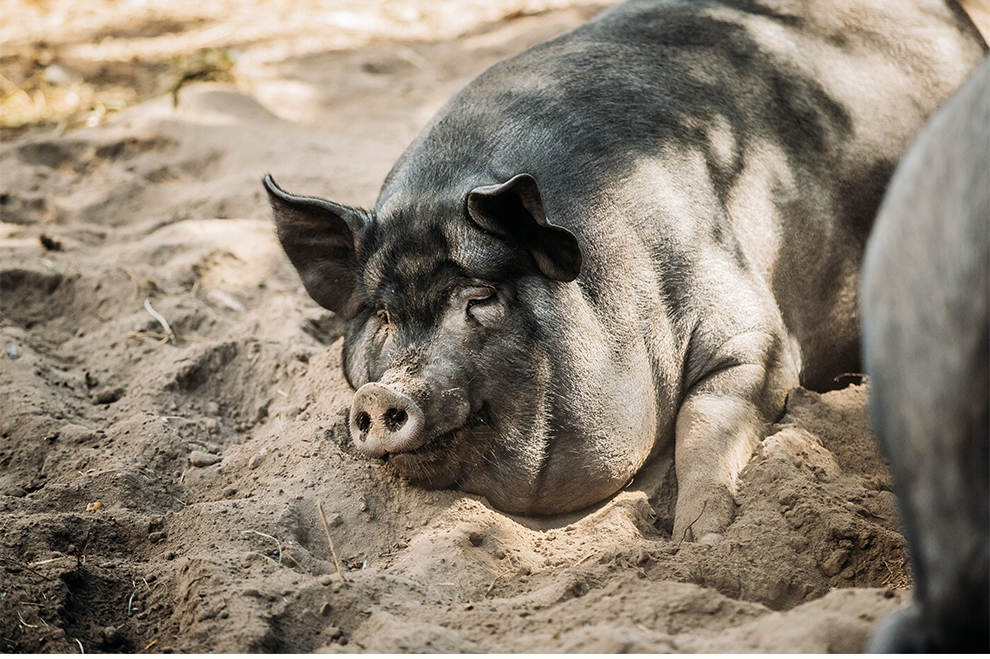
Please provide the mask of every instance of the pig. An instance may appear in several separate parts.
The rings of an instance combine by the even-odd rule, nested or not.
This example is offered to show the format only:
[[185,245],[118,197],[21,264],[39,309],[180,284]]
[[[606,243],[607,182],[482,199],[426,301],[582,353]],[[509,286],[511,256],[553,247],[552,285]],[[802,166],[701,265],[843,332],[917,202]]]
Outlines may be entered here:
[[287,192],[265,176],[279,241],[311,297],[346,322],[342,361],[346,379],[355,390],[348,427],[356,451],[385,461],[412,483],[484,495],[495,508],[518,515],[549,515],[589,508],[621,490],[649,459],[672,450],[678,490],[671,533],[677,541],[715,541],[733,519],[738,475],[783,409],[788,391],[800,385],[821,391],[835,386],[835,376],[859,369],[858,278],[866,237],[890,174],[914,134],[978,61],[985,46],[964,13],[940,0],[902,2],[734,0],[699,2],[634,0],[613,8],[582,27],[495,65],[467,85],[442,107],[393,166],[371,211]]
[[870,380],[873,417],[879,440],[889,459],[914,572],[914,601],[911,607],[896,614],[875,637],[870,649],[879,652],[990,652],[990,397],[990,60],[986,60],[954,97],[933,118],[901,164],[887,192],[866,251],[861,293],[864,361]]

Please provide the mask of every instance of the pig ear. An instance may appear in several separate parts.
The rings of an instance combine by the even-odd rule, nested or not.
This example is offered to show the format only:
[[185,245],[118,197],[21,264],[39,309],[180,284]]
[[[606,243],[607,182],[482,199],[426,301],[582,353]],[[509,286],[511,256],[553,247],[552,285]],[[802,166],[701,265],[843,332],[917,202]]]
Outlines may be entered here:
[[573,281],[581,271],[582,254],[576,237],[568,230],[549,223],[546,218],[542,201],[536,181],[531,175],[523,173],[514,177],[504,184],[479,187],[468,193],[467,208],[470,218],[480,227],[497,235],[507,237],[523,244],[532,254],[540,270],[547,276],[555,280],[566,282]]
[[366,217],[362,212],[321,199],[291,195],[282,190],[269,175],[265,175],[263,182],[271,204],[278,238],[284,250],[299,274],[309,295],[322,306],[344,317],[351,317],[358,311],[359,302],[355,294],[357,265],[355,247],[355,237],[360,235],[366,222]]

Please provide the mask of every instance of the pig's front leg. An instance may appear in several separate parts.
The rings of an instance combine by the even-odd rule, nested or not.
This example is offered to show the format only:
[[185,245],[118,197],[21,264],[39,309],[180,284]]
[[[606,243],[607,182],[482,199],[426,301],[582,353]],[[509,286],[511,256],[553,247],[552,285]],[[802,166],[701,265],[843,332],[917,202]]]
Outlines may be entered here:
[[715,541],[733,520],[737,477],[768,430],[784,409],[787,391],[798,383],[797,372],[781,354],[782,342],[770,334],[757,332],[735,336],[704,361],[704,369],[688,392],[678,413],[675,430],[675,465],[678,487],[673,534],[673,541]]

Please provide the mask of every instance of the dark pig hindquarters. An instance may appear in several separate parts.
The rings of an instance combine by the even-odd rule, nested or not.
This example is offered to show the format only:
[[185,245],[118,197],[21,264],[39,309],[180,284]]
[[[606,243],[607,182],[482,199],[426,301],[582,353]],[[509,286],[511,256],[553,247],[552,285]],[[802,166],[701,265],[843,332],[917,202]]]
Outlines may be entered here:
[[990,652],[990,364],[990,70],[989,59],[931,121],[901,164],[889,188],[866,252],[862,285],[863,353],[870,378],[874,421],[882,445],[889,458],[915,575],[914,604],[885,623],[870,649],[881,652]]
[[673,535],[688,541],[723,531],[733,518],[736,477],[797,384],[823,390],[859,364],[856,292],[863,245],[889,174],[912,136],[980,58],[982,42],[970,23],[944,2],[835,0],[787,3],[738,0],[706,3],[628,2],[576,30],[490,68],[449,101],[394,165],[371,212],[286,193],[265,177],[280,240],[312,298],[348,321],[342,356],[347,379],[357,390],[349,424],[356,449],[387,461],[408,478],[431,487],[458,486],[511,513],[550,514],[585,508],[619,491],[650,457],[673,446],[678,486]]

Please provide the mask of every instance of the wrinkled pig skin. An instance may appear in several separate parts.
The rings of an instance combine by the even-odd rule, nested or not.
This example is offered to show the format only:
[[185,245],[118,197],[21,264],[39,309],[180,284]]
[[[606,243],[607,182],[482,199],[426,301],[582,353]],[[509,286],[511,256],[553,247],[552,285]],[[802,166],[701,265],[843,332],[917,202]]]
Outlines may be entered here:
[[932,120],[901,164],[892,182],[867,248],[862,285],[864,358],[871,381],[872,409],[878,436],[889,459],[915,576],[914,601],[910,608],[893,616],[875,636],[871,649],[878,652],[990,652],[990,358],[990,63],[989,59]]
[[349,424],[356,449],[387,461],[413,482],[481,494],[507,513],[542,515],[577,510],[603,500],[625,486],[647,460],[673,446],[678,489],[673,536],[688,541],[723,531],[733,518],[736,477],[783,408],[787,392],[799,384],[820,390],[834,386],[834,377],[859,368],[857,288],[863,245],[890,173],[917,130],[978,62],[984,44],[965,15],[941,2],[628,2],[580,28],[494,66],[453,97],[427,125],[391,170],[371,211],[287,193],[265,177],[280,241],[313,299],[348,321],[343,351],[346,378],[357,391]]

